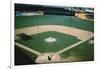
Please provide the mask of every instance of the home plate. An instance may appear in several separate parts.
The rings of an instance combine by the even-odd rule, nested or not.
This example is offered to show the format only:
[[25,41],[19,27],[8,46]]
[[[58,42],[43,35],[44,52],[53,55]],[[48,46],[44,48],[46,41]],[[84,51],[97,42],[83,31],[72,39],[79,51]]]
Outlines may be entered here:
[[40,55],[36,58],[35,62],[38,63],[48,63],[55,62],[59,62],[60,60],[60,55],[59,55],[55,53],[44,53]]

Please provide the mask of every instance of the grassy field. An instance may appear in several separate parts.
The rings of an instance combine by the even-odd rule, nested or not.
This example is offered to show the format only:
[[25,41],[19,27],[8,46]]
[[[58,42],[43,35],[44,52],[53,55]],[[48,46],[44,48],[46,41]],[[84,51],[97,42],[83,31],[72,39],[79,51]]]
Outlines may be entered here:
[[[92,21],[87,20],[83,20],[73,16],[64,16],[48,15],[44,15],[40,16],[16,16],[15,19],[15,30],[21,28],[31,27],[41,25],[60,25],[72,27],[80,29],[85,30],[92,32],[94,32],[94,22]],[[73,36],[64,34],[59,32],[51,31],[47,31],[49,32],[38,33],[40,34],[31,35],[32,39],[28,40],[24,41],[26,40],[20,39],[16,40],[16,42],[21,43],[21,44],[33,49],[42,53],[52,52],[56,52],[77,42],[80,41],[80,40]],[[80,60],[93,60],[94,58],[94,45],[89,43],[88,41],[87,41],[83,43],[74,48],[73,48],[70,50],[64,52],[59,55],[63,58],[65,58],[69,56],[74,56],[80,58]],[[57,41],[53,43],[50,43],[43,41],[47,38],[50,37],[56,38]],[[32,59],[32,55],[33,56],[35,55],[27,52],[24,53],[30,54],[29,55]]]
[[[79,41],[76,37],[64,34],[63,33],[53,32],[49,31],[51,32],[46,32],[34,35],[31,35],[32,39],[28,40],[25,40],[27,41],[20,39],[16,41],[28,47],[36,50],[43,53],[52,52],[56,52],[66,47],[75,43]],[[51,43],[45,42],[45,39],[49,37],[57,38],[56,39],[57,41],[53,43]]]
[[33,26],[40,25],[62,25],[67,26],[71,27],[69,26],[73,27],[72,26],[76,28],[82,29],[93,32],[94,30],[93,31],[94,26],[94,22],[92,21],[79,19],[79,18],[71,16],[63,16],[49,15],[45,15],[41,16],[16,16],[15,19],[15,29],[20,28]]
[[81,58],[79,59],[83,61],[89,60],[93,60],[94,58],[93,59],[94,55],[94,45],[93,44],[89,44],[88,41],[85,42],[72,49],[68,51],[63,52],[61,55],[64,59],[65,58],[69,56],[73,56]]

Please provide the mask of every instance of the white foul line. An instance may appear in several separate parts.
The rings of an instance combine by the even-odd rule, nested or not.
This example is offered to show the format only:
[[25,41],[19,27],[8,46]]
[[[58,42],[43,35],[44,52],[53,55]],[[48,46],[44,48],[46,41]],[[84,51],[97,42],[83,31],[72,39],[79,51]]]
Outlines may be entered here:
[[60,54],[73,48],[74,47],[75,47],[84,42],[88,40],[93,37],[93,36],[85,40],[80,41],[74,44],[63,49],[55,53]]
[[37,55],[40,55],[41,53],[28,47],[16,42],[15,41],[15,45],[28,51]]

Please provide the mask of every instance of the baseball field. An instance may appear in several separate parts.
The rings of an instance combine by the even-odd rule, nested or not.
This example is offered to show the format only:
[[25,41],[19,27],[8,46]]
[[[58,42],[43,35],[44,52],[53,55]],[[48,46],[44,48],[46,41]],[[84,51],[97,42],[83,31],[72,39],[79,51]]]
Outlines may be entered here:
[[90,61],[94,60],[94,39],[93,35],[94,31],[94,21],[82,19],[78,18],[74,16],[70,16],[48,15],[38,15],[34,16],[15,16],[15,45],[24,53],[31,59],[32,59],[32,62],[41,63],[58,62],[64,62],[81,61]]

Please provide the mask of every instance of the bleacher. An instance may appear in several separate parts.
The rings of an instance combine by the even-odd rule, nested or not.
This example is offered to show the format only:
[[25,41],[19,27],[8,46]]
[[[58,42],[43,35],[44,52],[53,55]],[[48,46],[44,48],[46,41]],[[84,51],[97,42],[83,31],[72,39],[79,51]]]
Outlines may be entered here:
[[59,15],[70,16],[74,16],[75,15],[75,11],[71,10],[66,9],[68,10],[64,9],[64,7],[58,7],[60,8],[56,7],[51,7],[47,6],[49,7],[45,6],[38,6],[34,5],[36,6],[32,5],[25,5],[27,4],[23,5],[25,4],[19,4],[21,5],[16,4],[15,7],[16,8],[15,11],[16,11],[15,14],[17,16],[22,16],[27,15],[25,16],[30,15]]
[[94,17],[94,9],[89,8],[85,8],[81,7],[83,8],[79,7],[59,7],[55,6],[57,7],[51,6],[45,6],[41,5],[43,6],[39,5],[34,5],[20,4],[15,4],[15,12],[16,10],[15,15],[18,16],[28,16],[41,15],[57,15],[70,16],[75,16],[75,13],[78,13],[76,12],[80,13],[84,12],[83,13],[85,12],[88,18],[89,18],[93,19]]

